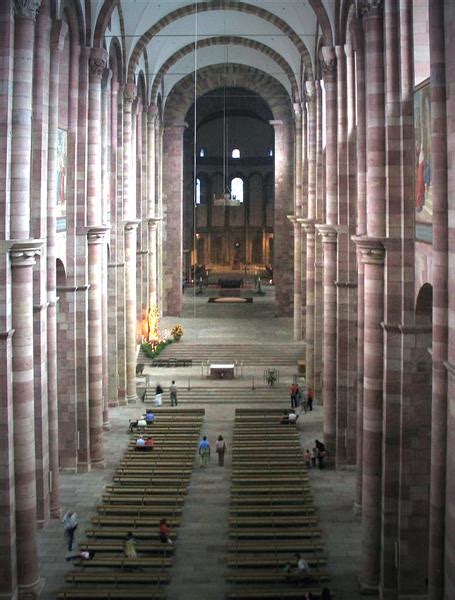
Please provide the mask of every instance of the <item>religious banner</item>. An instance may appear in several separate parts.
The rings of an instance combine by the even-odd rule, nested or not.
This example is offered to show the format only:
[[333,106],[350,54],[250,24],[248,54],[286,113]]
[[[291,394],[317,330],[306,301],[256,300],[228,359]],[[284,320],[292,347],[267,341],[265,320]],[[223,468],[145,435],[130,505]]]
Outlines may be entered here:
[[416,89],[414,93],[414,116],[415,138],[415,201],[416,239],[421,241],[432,242],[432,208],[431,171],[431,89],[428,79],[423,84]]
[[57,166],[56,179],[56,228],[57,232],[62,231],[66,231],[67,227],[66,210],[66,190],[67,168],[67,132],[61,129],[57,129],[57,158],[56,162]]

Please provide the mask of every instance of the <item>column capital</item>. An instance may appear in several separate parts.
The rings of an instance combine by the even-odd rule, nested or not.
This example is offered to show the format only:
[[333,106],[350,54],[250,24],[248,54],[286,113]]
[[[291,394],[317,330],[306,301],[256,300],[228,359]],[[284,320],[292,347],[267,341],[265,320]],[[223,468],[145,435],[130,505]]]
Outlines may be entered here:
[[295,224],[297,223],[297,219],[298,219],[297,215],[293,214],[290,214],[286,215],[286,217],[289,221]]
[[32,266],[36,263],[35,257],[41,253],[41,249],[44,245],[44,241],[40,239],[30,239],[21,241],[13,242],[9,249],[10,258],[12,267]]
[[333,225],[323,223],[321,224],[315,224],[315,228],[322,239],[322,243],[337,243],[337,235],[338,237],[337,231]]
[[335,49],[334,47],[327,46],[323,46],[321,49],[320,64],[321,72],[324,79],[329,78],[334,78],[336,74],[337,64],[337,59]]
[[382,14],[384,2],[384,0],[359,0],[358,6],[359,14],[360,18],[365,18],[371,16],[376,16]]
[[156,225],[164,219],[160,216],[150,216],[152,217],[148,217],[147,220],[149,224]]
[[108,226],[102,225],[101,226],[89,227],[87,228],[86,233],[87,237],[87,241],[89,245],[94,244],[98,244],[103,242],[106,234],[110,229]]
[[293,103],[294,117],[296,121],[302,118],[302,107],[300,102],[295,102]]
[[15,17],[22,17],[36,19],[39,9],[41,5],[41,0],[13,0],[13,8]]
[[280,126],[284,125],[284,124],[283,120],[269,120],[269,124],[273,126],[273,127]]
[[314,103],[316,99],[316,90],[315,81],[311,80],[309,80],[305,82],[305,98],[308,103]]
[[304,230],[307,235],[310,234],[310,235],[315,233],[316,229],[315,222],[312,220],[307,219],[303,218],[298,218],[299,222],[301,226]]
[[141,219],[130,219],[123,221],[123,225],[126,232],[127,231],[135,230],[141,222]]
[[383,244],[383,240],[380,238],[376,238],[365,236],[352,236],[351,239],[355,243],[360,254],[360,259],[363,264],[384,264],[385,256],[385,248]]
[[100,81],[108,64],[108,54],[104,48],[91,48],[89,58],[89,67],[91,75],[97,77]]

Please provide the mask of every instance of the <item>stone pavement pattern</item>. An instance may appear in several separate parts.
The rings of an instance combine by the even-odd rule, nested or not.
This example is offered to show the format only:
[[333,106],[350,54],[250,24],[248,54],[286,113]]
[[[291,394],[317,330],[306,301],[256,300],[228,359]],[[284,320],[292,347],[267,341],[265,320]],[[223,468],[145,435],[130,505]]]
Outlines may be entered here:
[[[184,507],[170,583],[166,588],[168,600],[223,600],[228,589],[224,579],[230,492],[230,443],[236,406],[248,407],[248,398],[256,409],[261,401],[270,406],[288,406],[288,388],[296,371],[295,364],[280,368],[280,383],[276,389],[276,397],[261,393],[263,367],[250,367],[234,382],[214,382],[201,377],[200,367],[173,369],[146,368],[154,383],[159,379],[165,390],[174,378],[179,388],[179,406],[203,407],[206,413],[201,433],[207,435],[213,447],[219,433],[223,434],[228,446],[224,467],[218,467],[215,452],[208,468],[203,470],[196,461]],[[310,481],[321,522],[322,540],[328,560],[327,570],[332,574],[330,586],[336,593],[337,600],[360,600],[356,575],[360,561],[360,520],[353,513],[355,471],[314,470],[310,471]],[[258,344],[258,353],[266,345],[292,343],[292,319],[273,317],[272,291],[268,288],[266,296],[253,304],[231,305],[208,304],[204,296],[195,297],[186,293],[183,317],[162,319],[161,328],[170,328],[177,321],[183,324],[184,332],[181,344],[201,343]],[[127,441],[126,427],[129,418],[137,416],[144,405],[111,408],[111,430],[105,433],[106,469],[85,474],[61,476],[62,511],[70,507],[76,510],[80,518],[78,538],[82,540],[105,484],[111,481],[113,471],[125,448]],[[55,598],[56,590],[64,586],[64,574],[71,568],[66,561],[62,527],[58,521],[52,521],[46,529],[39,532],[40,566],[45,585],[41,598],[47,600]],[[322,407],[316,404],[315,410],[300,418],[299,429],[302,446],[311,448],[316,437],[322,439]],[[214,389],[215,393],[202,394],[198,405],[198,395],[186,393],[189,378],[192,387]],[[223,401],[217,401],[216,384],[223,386]],[[253,375],[258,389],[248,394],[245,389],[250,389]],[[233,392],[227,402],[226,386]],[[236,402],[236,389],[241,399]]]

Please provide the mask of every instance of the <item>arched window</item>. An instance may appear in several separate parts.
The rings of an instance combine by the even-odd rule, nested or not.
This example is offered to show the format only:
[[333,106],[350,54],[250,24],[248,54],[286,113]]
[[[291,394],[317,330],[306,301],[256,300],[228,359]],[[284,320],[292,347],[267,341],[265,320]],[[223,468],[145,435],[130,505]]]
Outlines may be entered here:
[[195,200],[195,204],[198,205],[201,203],[201,182],[199,178],[197,178],[196,181],[196,189]]
[[242,179],[238,177],[235,178],[231,180],[231,195],[232,199],[234,199],[240,202],[243,202],[243,191],[244,183]]
[[206,151],[204,147],[201,147],[199,151],[199,157],[201,157],[201,158],[206,156]]
[[232,150],[232,158],[240,158],[240,150],[237,148],[236,148]]

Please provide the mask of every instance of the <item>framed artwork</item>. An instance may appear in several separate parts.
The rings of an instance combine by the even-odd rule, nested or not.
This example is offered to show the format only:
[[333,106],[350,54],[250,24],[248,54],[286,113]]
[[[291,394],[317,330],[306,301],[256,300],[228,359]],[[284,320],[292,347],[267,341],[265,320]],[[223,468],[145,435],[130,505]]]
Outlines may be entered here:
[[61,129],[57,129],[57,144],[56,171],[56,228],[57,232],[62,231],[66,231],[67,227],[66,210],[66,193],[67,171],[67,132]]
[[432,239],[432,183],[431,160],[431,87],[428,79],[415,89],[414,96],[414,117],[415,139],[415,207],[416,239],[431,243]]

